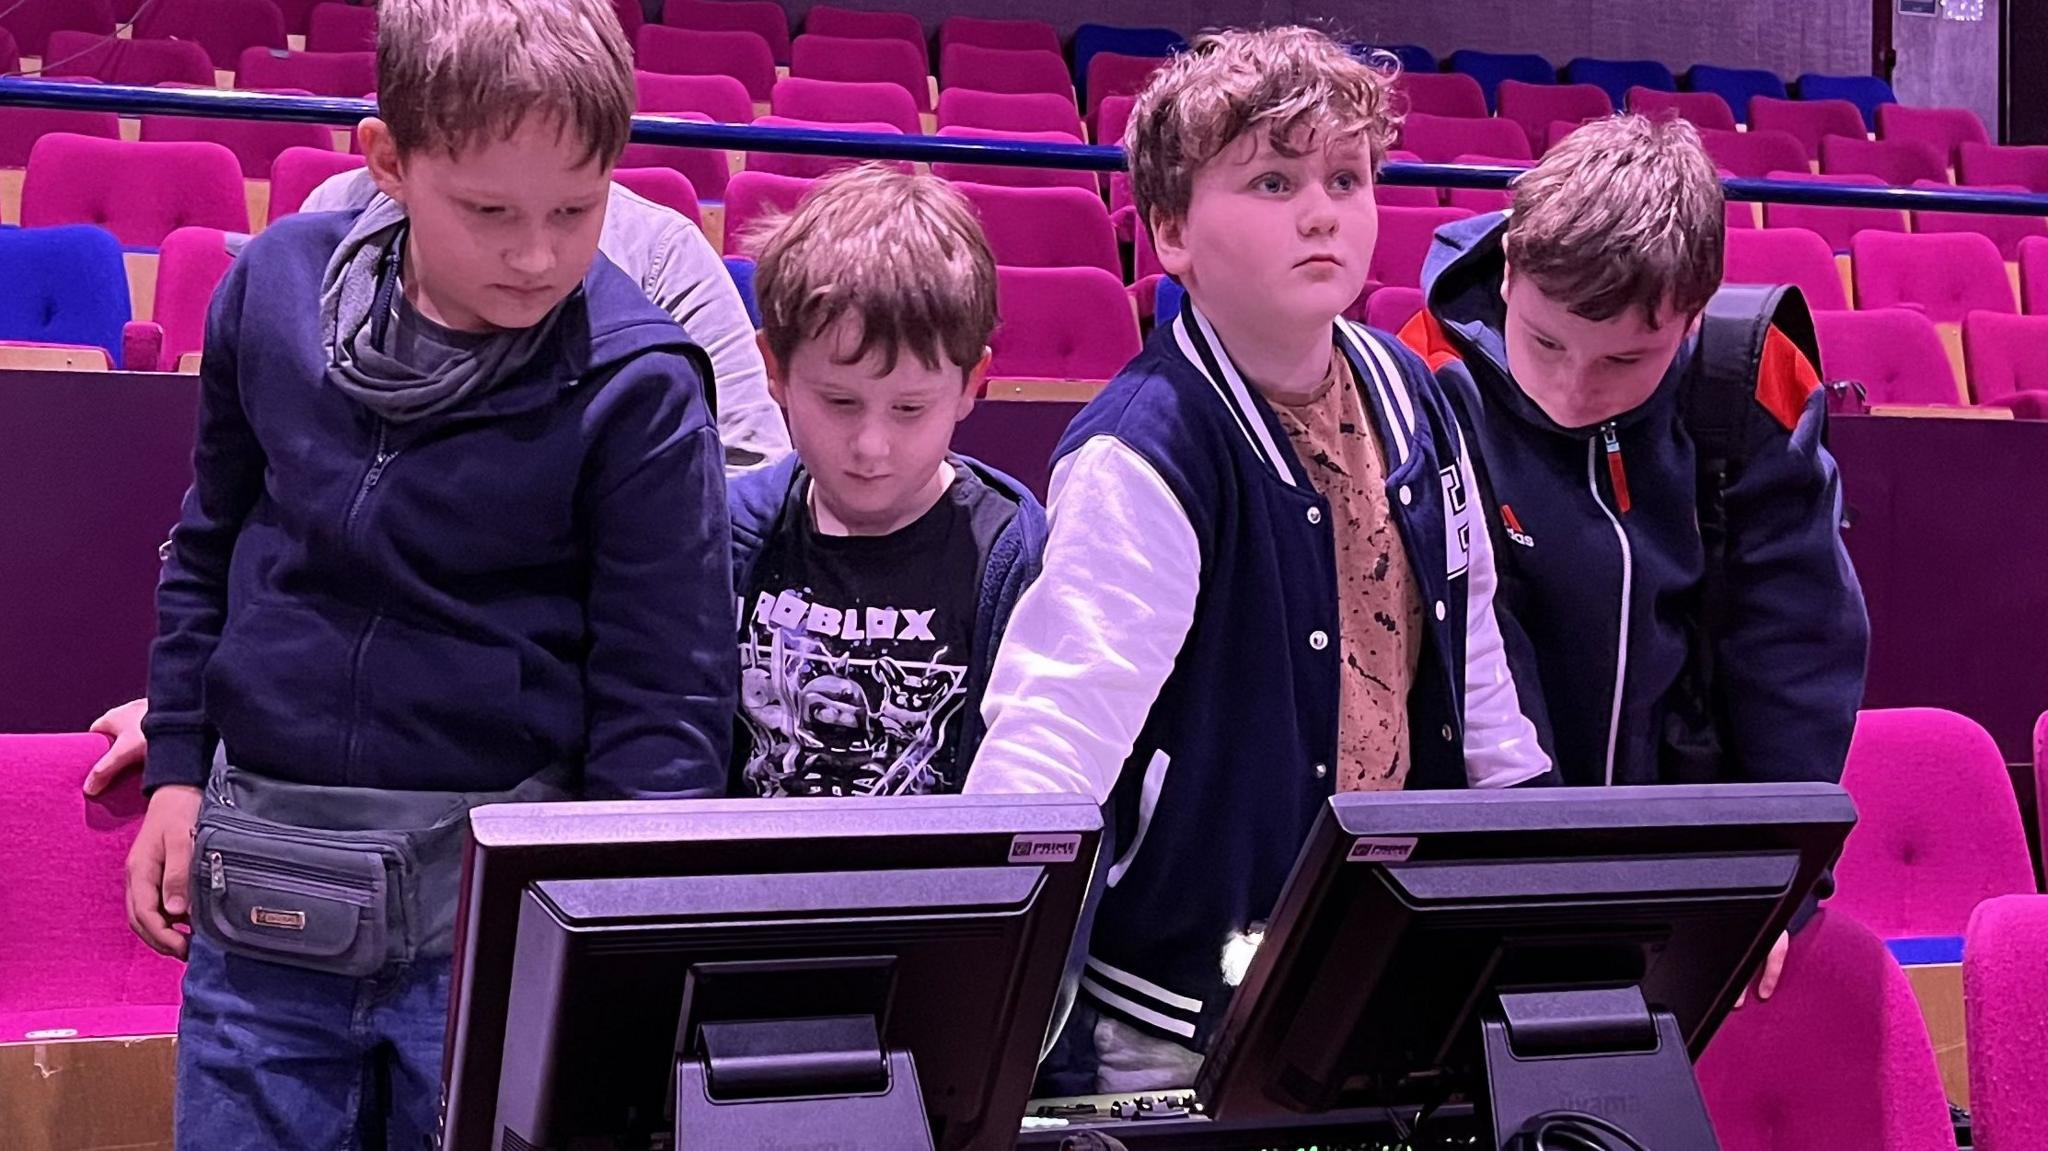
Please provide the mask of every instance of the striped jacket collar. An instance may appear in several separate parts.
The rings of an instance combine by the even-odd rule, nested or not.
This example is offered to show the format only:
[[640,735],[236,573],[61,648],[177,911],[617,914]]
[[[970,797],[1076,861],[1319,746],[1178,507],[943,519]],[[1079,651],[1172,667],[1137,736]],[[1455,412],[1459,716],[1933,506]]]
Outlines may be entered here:
[[[1188,297],[1173,325],[1173,345],[1210,387],[1235,422],[1254,454],[1291,487],[1311,487],[1298,459],[1266,405],[1228,355],[1210,322]],[[1333,340],[1348,360],[1363,395],[1373,409],[1391,477],[1411,456],[1416,430],[1416,406],[1405,377],[1383,338],[1363,326],[1341,318],[1335,320]]]

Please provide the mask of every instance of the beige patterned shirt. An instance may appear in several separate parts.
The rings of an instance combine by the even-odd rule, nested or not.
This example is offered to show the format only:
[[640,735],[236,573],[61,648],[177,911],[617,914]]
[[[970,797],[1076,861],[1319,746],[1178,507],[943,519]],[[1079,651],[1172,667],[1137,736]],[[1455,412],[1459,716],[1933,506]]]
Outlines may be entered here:
[[1314,487],[1329,502],[1334,531],[1341,650],[1338,791],[1402,789],[1411,764],[1407,701],[1418,664],[1422,607],[1404,547],[1385,492],[1385,453],[1346,357],[1333,353],[1332,379],[1318,395],[1298,405],[1274,404],[1274,409]]

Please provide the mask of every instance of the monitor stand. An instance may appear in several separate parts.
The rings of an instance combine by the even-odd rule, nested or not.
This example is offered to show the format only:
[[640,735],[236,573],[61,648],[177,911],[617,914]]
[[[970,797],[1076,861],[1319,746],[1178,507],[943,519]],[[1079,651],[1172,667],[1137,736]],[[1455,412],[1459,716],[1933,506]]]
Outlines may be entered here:
[[911,1054],[906,1050],[883,1050],[874,1018],[866,1015],[829,1018],[702,1023],[700,1055],[677,1059],[674,1151],[724,1151],[776,1147],[859,1147],[866,1151],[933,1151],[930,1128]]
[[1594,1116],[1626,1134],[1626,1141],[1595,1127],[1606,1146],[1622,1151],[1719,1151],[1674,1015],[1649,1009],[1637,986],[1614,989],[1499,994],[1499,1012],[1482,1022],[1491,1119],[1498,1149],[1535,1146],[1531,1137],[1544,1118],[1569,1113]]

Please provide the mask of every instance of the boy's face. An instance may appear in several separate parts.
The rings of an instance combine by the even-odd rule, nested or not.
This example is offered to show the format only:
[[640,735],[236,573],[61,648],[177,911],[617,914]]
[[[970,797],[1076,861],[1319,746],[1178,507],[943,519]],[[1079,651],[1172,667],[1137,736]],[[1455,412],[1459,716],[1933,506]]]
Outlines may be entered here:
[[1505,342],[1513,380],[1551,419],[1566,429],[1598,425],[1639,407],[1654,394],[1689,332],[1692,321],[1667,302],[1660,306],[1656,327],[1650,327],[1641,308],[1630,307],[1606,321],[1595,321],[1578,315],[1509,268],[1501,290],[1506,307]]
[[411,225],[404,272],[408,297],[430,320],[463,332],[534,326],[581,283],[592,264],[604,222],[610,167],[585,157],[583,143],[548,117],[528,116],[509,138],[483,141],[456,156],[424,151],[401,155],[382,121],[365,120],[359,134],[378,188],[405,207]]
[[1163,267],[1182,281],[1206,312],[1242,327],[1261,325],[1287,331],[1328,325],[1354,301],[1366,282],[1378,232],[1370,154],[1360,139],[1312,139],[1302,156],[1290,158],[1275,150],[1263,130],[1239,137],[1196,173],[1187,214],[1180,220],[1154,215],[1155,243]]
[[899,355],[893,371],[883,374],[880,349],[852,364],[841,362],[858,349],[861,333],[856,319],[842,318],[817,338],[799,343],[786,362],[778,361],[764,336],[760,341],[773,397],[783,409],[795,450],[811,478],[819,516],[849,534],[881,536],[907,525],[930,508],[946,488],[941,466],[949,450],[954,426],[968,415],[986,374],[988,357],[968,368],[942,361],[938,368],[928,368],[908,350]]

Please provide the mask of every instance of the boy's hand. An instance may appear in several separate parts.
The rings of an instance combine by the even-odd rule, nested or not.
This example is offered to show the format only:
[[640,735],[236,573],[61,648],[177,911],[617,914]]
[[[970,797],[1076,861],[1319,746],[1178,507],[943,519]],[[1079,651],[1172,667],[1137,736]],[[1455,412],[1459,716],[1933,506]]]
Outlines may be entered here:
[[189,938],[174,926],[189,921],[189,881],[194,829],[201,805],[201,788],[183,785],[164,785],[152,794],[142,827],[126,861],[127,905],[131,928],[157,952],[180,959],[186,958]]
[[125,772],[142,764],[146,747],[141,727],[142,721],[147,712],[147,699],[137,699],[111,709],[98,718],[89,728],[91,732],[108,736],[113,740],[112,747],[93,764],[84,781],[83,790],[87,796],[99,795],[115,779]]
[[[1787,932],[1780,935],[1772,947],[1756,984],[1758,1001],[1766,1001],[1774,994],[1782,975],[1782,971],[1789,949],[1791,933]],[[1748,990],[1746,985],[1735,1006],[1739,1009],[1747,1000]]]

